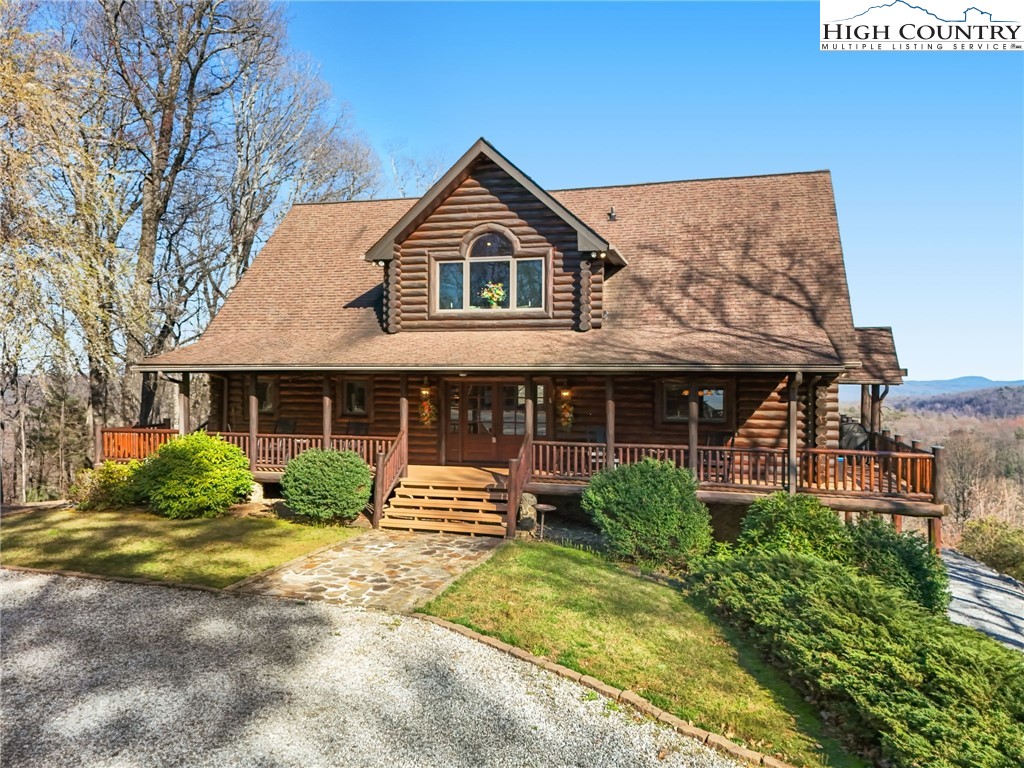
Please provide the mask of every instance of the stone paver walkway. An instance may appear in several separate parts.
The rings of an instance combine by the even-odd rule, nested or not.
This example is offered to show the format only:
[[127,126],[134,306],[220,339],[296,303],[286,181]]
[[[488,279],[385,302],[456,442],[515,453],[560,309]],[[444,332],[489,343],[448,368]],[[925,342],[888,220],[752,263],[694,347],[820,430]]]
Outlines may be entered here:
[[462,573],[486,560],[502,540],[497,538],[385,531],[370,531],[351,540],[237,586],[236,591],[310,600],[316,600],[353,607],[383,609],[398,612],[408,612],[437,594]]
[[954,550],[945,549],[942,554],[950,577],[950,589],[953,599],[949,609],[949,615],[952,621],[979,629],[1012,648],[1024,651],[1024,587],[1013,579],[998,572]]

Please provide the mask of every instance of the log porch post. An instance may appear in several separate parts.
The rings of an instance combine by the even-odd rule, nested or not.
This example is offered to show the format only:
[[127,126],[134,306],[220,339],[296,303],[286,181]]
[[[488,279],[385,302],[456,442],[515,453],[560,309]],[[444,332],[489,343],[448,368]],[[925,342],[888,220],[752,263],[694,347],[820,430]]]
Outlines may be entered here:
[[526,394],[525,401],[525,411],[526,433],[533,437],[535,432],[535,422],[536,392],[531,375],[525,375],[525,390]]
[[861,390],[860,413],[860,422],[862,426],[866,431],[870,431],[872,410],[871,405],[871,387],[867,384],[861,384]]
[[330,375],[324,374],[322,378],[322,429],[323,449],[328,450],[331,446],[331,439],[333,415],[333,396]]
[[[933,446],[932,451],[934,457],[933,476],[933,502],[944,506],[944,471],[945,467],[944,450],[943,446]],[[942,552],[942,517],[931,517],[928,522],[929,542],[937,552]]]
[[698,453],[697,449],[699,438],[699,403],[696,385],[696,380],[691,378],[688,387],[688,440],[689,446],[688,465],[696,478],[698,470]]
[[615,464],[615,411],[614,388],[614,381],[611,376],[607,376],[605,380],[606,416],[606,447],[605,466],[609,469],[613,468]]
[[799,388],[802,382],[802,372],[796,372],[789,375],[788,390],[788,416],[787,427],[788,473],[787,490],[790,495],[796,494],[798,486],[798,453],[797,449],[798,425],[798,396]]
[[249,460],[250,472],[255,472],[257,453],[257,442],[259,411],[259,404],[257,392],[257,378],[255,373],[249,375],[248,384],[249,418]]
[[408,378],[406,374],[402,374],[400,378],[400,398],[399,402],[400,410],[400,431],[404,434],[404,438],[406,447],[406,458],[405,465],[401,471],[401,476],[404,477],[408,475],[408,459],[407,452],[408,440],[409,418],[408,383]]
[[190,374],[184,371],[178,384],[178,428],[179,434],[184,435],[190,433]]

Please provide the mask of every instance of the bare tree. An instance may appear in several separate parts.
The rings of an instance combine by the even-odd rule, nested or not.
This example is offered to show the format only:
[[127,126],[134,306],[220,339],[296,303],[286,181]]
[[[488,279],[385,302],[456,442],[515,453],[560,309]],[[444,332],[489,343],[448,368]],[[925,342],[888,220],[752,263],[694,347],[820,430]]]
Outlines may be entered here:
[[391,141],[386,148],[392,185],[401,197],[417,197],[425,193],[443,174],[448,166],[440,154],[417,159],[406,152],[404,141]]
[[974,513],[983,482],[995,474],[995,452],[991,441],[981,439],[972,432],[958,430],[950,433],[945,445],[945,480],[949,498],[956,522],[962,524]]

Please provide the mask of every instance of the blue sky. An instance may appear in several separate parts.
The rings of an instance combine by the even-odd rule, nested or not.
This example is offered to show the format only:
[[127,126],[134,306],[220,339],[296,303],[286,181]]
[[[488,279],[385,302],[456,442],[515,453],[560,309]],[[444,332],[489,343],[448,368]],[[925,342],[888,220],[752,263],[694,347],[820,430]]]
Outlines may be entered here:
[[351,105],[357,125],[382,152],[389,143],[402,142],[411,156],[443,156],[450,164],[481,134],[545,188],[557,188],[821,169],[832,171],[856,324],[893,326],[902,363],[916,380],[980,374],[995,379],[1024,378],[1024,54],[1005,52],[820,52],[817,45],[818,3],[352,3],[288,3],[292,45],[318,60],[337,97]]

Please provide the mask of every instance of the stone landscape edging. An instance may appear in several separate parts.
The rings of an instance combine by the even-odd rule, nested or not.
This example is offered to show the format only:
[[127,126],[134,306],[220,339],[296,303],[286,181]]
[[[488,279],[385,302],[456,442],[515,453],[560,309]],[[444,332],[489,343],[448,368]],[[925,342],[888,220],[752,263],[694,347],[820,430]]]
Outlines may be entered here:
[[628,705],[642,714],[668,726],[681,735],[697,740],[703,744],[733,757],[751,764],[771,768],[797,768],[774,757],[743,747],[720,735],[703,730],[657,707],[631,690],[621,690],[592,677],[540,657],[488,635],[481,634],[469,628],[429,614],[415,613],[415,617],[449,630],[578,683],[613,701]]

